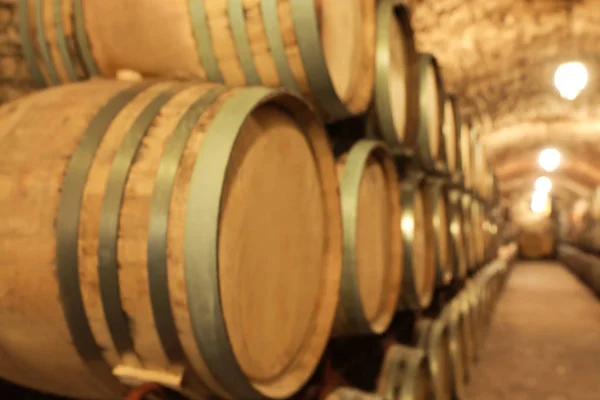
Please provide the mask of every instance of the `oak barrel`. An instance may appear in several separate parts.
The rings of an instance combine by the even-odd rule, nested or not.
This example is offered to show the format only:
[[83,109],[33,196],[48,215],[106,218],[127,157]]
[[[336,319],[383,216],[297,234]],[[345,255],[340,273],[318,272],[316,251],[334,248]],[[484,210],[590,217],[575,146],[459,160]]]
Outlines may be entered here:
[[449,204],[444,185],[445,181],[439,178],[429,177],[426,181],[424,189],[425,207],[427,218],[427,223],[431,224],[433,233],[434,246],[428,250],[434,254],[435,260],[435,276],[436,286],[445,286],[452,280],[453,274],[453,266],[451,262],[453,256],[450,242],[449,219]]
[[463,192],[461,196],[463,224],[464,239],[468,271],[474,271],[477,265],[476,253],[474,225],[472,208],[473,198],[469,192]]
[[0,333],[0,377],[36,389],[79,398],[122,398],[123,383],[154,381],[197,397],[213,395],[228,398],[287,398],[303,385],[313,372],[329,337],[338,300],[341,271],[341,218],[335,164],[323,127],[310,108],[296,97],[266,88],[228,89],[215,84],[135,83],[94,80],[46,90],[0,107],[0,145],[5,151],[0,163],[0,242],[1,320],[5,322]]
[[377,394],[384,399],[413,400],[427,400],[431,391],[431,378],[429,374],[425,353],[421,349],[413,348],[397,344],[393,345],[388,348],[384,357],[383,363],[377,383]]
[[418,58],[415,48],[410,12],[407,6],[395,0],[381,0],[377,7],[377,30],[374,114],[380,137],[394,150],[401,148],[414,149],[417,143],[419,117]]
[[403,268],[402,291],[399,303],[399,309],[418,309],[427,307],[431,302],[435,285],[435,256],[431,250],[434,246],[433,226],[427,219],[427,207],[424,192],[424,186],[420,180],[411,178],[401,182],[401,209],[402,215],[401,222],[403,251]]
[[473,166],[474,162],[473,155],[473,150],[472,129],[469,124],[463,122],[460,134],[460,150],[461,164],[464,183],[465,188],[469,190],[473,188]]
[[461,152],[460,143],[461,125],[462,125],[458,98],[453,94],[446,94],[444,101],[443,134],[445,146],[446,163],[448,171],[451,175],[455,175],[461,171],[461,161],[460,156]]
[[338,175],[340,186],[343,232],[343,265],[340,289],[340,301],[338,306],[334,328],[334,335],[382,333],[388,327],[396,310],[401,287],[402,273],[402,262],[400,192],[400,187],[394,162],[383,143],[370,140],[360,140],[350,150],[338,157]]
[[455,279],[463,279],[467,276],[468,268],[468,258],[467,249],[465,246],[465,231],[462,204],[462,191],[448,184],[447,189],[447,197],[449,204],[449,226],[451,238],[452,254],[453,275]]
[[418,150],[419,159],[423,167],[428,170],[437,170],[444,169],[446,161],[443,131],[444,105],[444,94],[443,85],[440,68],[436,59],[433,55],[424,53],[419,53],[419,111]]
[[451,400],[452,396],[452,364],[450,350],[450,339],[448,326],[446,320],[443,318],[433,320],[425,318],[417,322],[416,328],[417,340],[417,346],[423,350],[427,356],[427,360],[429,371],[432,381],[432,399],[439,400]]
[[477,266],[481,266],[485,261],[485,244],[484,242],[485,236],[483,228],[484,212],[484,205],[482,201],[477,198],[473,198],[471,205],[472,222],[473,236],[473,243],[475,250],[475,258]]
[[25,49],[30,55],[30,70],[49,85],[67,82],[95,75],[114,78],[120,70],[133,70],[145,76],[173,77],[223,83],[232,86],[253,86],[284,87],[293,92],[300,93],[315,101],[330,119],[341,119],[364,111],[370,102],[374,84],[375,32],[375,0],[170,0],[106,0],[100,1],[66,0],[45,1],[37,0],[21,0],[24,15],[21,31]]

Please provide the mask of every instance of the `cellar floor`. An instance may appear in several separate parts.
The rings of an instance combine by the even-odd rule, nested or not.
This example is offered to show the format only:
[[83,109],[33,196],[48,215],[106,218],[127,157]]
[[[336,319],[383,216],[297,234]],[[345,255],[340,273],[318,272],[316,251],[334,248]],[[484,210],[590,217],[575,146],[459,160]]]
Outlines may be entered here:
[[600,400],[600,301],[573,275],[558,263],[546,262],[527,262],[516,265],[499,302],[477,367],[473,369],[472,378],[467,390],[467,400]]

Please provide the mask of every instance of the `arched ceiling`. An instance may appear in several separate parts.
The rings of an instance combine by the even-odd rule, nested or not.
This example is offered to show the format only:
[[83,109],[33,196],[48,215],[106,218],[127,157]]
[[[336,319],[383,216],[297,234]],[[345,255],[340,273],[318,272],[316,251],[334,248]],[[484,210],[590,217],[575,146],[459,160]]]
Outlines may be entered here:
[[[600,102],[597,94],[600,90],[599,68],[600,64],[600,5],[597,0],[409,0],[408,4],[412,7],[412,22],[419,51],[434,53],[442,67],[446,90],[456,92],[461,102],[463,117],[479,128],[491,163],[498,173],[502,187],[512,187],[511,192],[504,188],[503,193],[531,190],[531,185],[522,184],[522,189],[512,180],[523,181],[523,176],[534,176],[542,172],[536,162],[539,151],[546,147],[557,147],[563,154],[564,181],[570,180],[589,189],[600,184]],[[590,80],[587,87],[574,102],[561,99],[553,85],[553,74],[559,64],[577,59],[587,65]],[[572,193],[562,197],[574,197]]]

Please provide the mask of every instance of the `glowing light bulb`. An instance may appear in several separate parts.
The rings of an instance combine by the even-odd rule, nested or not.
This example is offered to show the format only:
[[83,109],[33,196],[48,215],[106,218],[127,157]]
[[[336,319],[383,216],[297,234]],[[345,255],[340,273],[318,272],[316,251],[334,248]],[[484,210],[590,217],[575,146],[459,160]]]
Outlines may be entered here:
[[552,187],[552,182],[548,177],[542,176],[537,179],[535,183],[535,188],[536,192],[548,193],[551,191]]
[[561,154],[557,149],[553,148],[549,148],[543,150],[540,154],[538,160],[541,167],[547,172],[551,172],[557,169],[560,164],[561,160]]
[[586,67],[580,62],[573,61],[561,64],[557,69],[554,76],[554,84],[562,97],[568,100],[573,100],[578,96],[588,83],[588,73]]
[[531,208],[532,212],[539,214],[547,214],[549,210],[549,198],[547,192],[536,191],[533,194],[531,201]]

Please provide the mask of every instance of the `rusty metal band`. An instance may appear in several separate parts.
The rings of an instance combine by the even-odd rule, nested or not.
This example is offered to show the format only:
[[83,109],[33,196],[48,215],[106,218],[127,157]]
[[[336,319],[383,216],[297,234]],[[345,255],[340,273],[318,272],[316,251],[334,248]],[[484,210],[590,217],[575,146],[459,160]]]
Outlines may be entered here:
[[[420,182],[417,180],[407,182],[402,185],[401,198],[401,222],[402,234],[403,258],[402,300],[399,304],[400,308],[418,309],[426,307],[431,301],[433,294],[433,284],[426,288],[417,287],[417,283],[415,270],[418,268],[428,268],[426,259],[419,263],[415,263],[414,257],[416,253],[414,248],[416,232],[416,225],[419,217],[425,223],[425,216],[421,215],[420,217],[416,215],[416,202],[419,201],[425,203],[421,193]],[[427,284],[427,276],[424,283]]]
[[198,120],[210,105],[225,91],[225,87],[218,87],[208,92],[191,104],[180,119],[167,144],[159,164],[155,181],[150,208],[148,232],[147,250],[149,289],[153,314],[159,338],[165,354],[170,361],[177,363],[187,363],[187,359],[179,338],[171,306],[168,280],[167,241],[169,211],[179,164],[188,141]]
[[196,343],[212,374],[221,385],[226,388],[233,398],[256,398],[261,396],[251,384],[238,363],[229,340],[220,299],[218,280],[219,261],[218,256],[218,239],[221,196],[224,188],[226,171],[235,141],[244,123],[253,110],[277,92],[266,88],[255,87],[242,90],[224,104],[210,126],[198,155],[191,179],[186,211],[184,234],[184,268],[186,279],[186,290],[190,317]]
[[286,54],[278,13],[278,0],[261,0],[261,11],[264,27],[272,57],[274,61],[281,85],[288,90],[295,94],[300,95],[300,90],[295,79]]
[[258,74],[255,64],[248,35],[245,16],[244,7],[242,0],[228,0],[228,9],[227,11],[230,24],[230,28],[233,36],[237,55],[246,79],[246,84],[251,86],[263,84]]
[[410,348],[406,350],[405,362],[404,362],[402,378],[402,383],[399,395],[396,399],[401,400],[412,400],[416,399],[419,392],[419,385],[426,385],[428,380],[426,375],[424,376],[423,371],[426,370],[426,361],[425,354],[422,350]]
[[455,302],[454,301],[447,305],[444,311],[444,318],[448,326],[449,341],[449,345],[452,367],[453,387],[454,397],[460,400],[464,399],[465,385],[464,379],[465,375],[463,360],[463,342],[460,325],[461,324]]
[[130,87],[118,93],[108,101],[104,107],[100,109],[90,122],[70,160],[65,174],[56,221],[56,234],[57,274],[60,299],[72,342],[81,358],[93,375],[99,379],[104,385],[117,393],[121,391],[117,379],[113,376],[111,367],[103,358],[103,350],[97,345],[84,309],[79,278],[78,251],[79,227],[80,212],[84,190],[92,163],[97,150],[109,126],[122,109],[128,103],[146,87],[146,85]]
[[207,79],[212,82],[216,82],[220,83],[224,82],[215,54],[211,37],[204,0],[189,0],[188,5],[190,20],[199,56],[203,67],[207,74]]
[[43,11],[44,4],[43,0],[35,0],[34,4],[35,6],[35,16],[37,44],[49,77],[51,83],[57,85],[62,84],[56,71],[47,39],[45,35],[45,27]]
[[128,318],[123,310],[118,272],[119,268],[118,255],[119,221],[125,188],[129,173],[145,135],[155,118],[163,107],[182,87],[178,85],[161,92],[145,107],[130,127],[112,161],[107,179],[98,230],[98,268],[99,290],[107,325],[114,345],[117,351],[121,355],[132,352],[134,348],[130,333]]
[[366,164],[369,158],[376,151],[387,152],[380,142],[369,140],[361,140],[352,147],[348,154],[340,181],[340,190],[343,230],[343,266],[340,284],[340,307],[343,315],[345,328],[352,333],[373,333],[373,327],[364,313],[363,301],[360,294],[357,262],[356,258],[357,246],[356,248],[359,192]]
[[[401,134],[402,139],[412,132],[397,132],[393,119],[392,102],[390,90],[390,71],[391,59],[390,48],[392,44],[390,41],[390,32],[392,24],[396,23],[401,24],[403,21],[400,16],[406,12],[406,7],[398,4],[396,0],[382,0],[377,6],[376,58],[375,63],[376,70],[375,74],[375,96],[374,100],[379,130],[384,141],[394,148],[403,146],[404,144],[397,135]],[[408,114],[406,92],[409,88],[406,84],[404,88],[405,100],[403,105],[405,113]]]
[[71,57],[63,24],[62,9],[63,0],[53,0],[53,13],[54,27],[56,34],[56,43],[58,47],[63,65],[71,82],[78,81],[79,79],[75,70],[75,66]]
[[300,0],[290,0],[294,27],[300,54],[312,93],[319,104],[333,119],[340,120],[350,117],[352,114],[339,98],[333,85],[328,69],[323,51],[323,47],[320,39],[318,23],[314,1]]
[[100,74],[99,70],[91,50],[91,48],[86,30],[85,23],[83,5],[83,0],[73,0],[74,22],[76,43],[77,41],[77,47],[81,56],[88,77],[95,76]]
[[[419,55],[419,105],[420,111],[418,141],[420,160],[425,168],[432,170],[438,169],[438,162],[444,162],[445,152],[441,125],[437,127],[438,140],[436,151],[440,159],[436,159],[434,155],[434,143],[431,142],[430,133],[432,129],[436,128],[430,126],[430,116],[433,111],[438,113],[437,119],[441,124],[443,120],[443,102],[441,74],[437,61],[433,55],[423,53]],[[428,95],[431,84],[436,88],[437,94],[435,99],[430,99]],[[431,81],[430,70],[434,72],[434,82]]]
[[[447,285],[452,279],[453,275],[452,269],[442,265],[442,256],[441,251],[442,235],[446,235],[446,263],[450,262],[449,249],[450,245],[450,236],[448,226],[442,226],[440,206],[446,207],[446,200],[444,194],[444,181],[440,179],[432,178],[427,180],[427,189],[426,191],[432,218],[434,249],[436,255],[435,259],[436,281],[436,285],[441,286]],[[449,218],[448,213],[444,210],[446,213],[446,222]]]
[[22,43],[21,48],[30,73],[36,86],[41,87],[46,87],[46,82],[36,61],[34,44],[32,39],[29,24],[29,0],[18,0],[17,6],[18,18],[19,33]]

